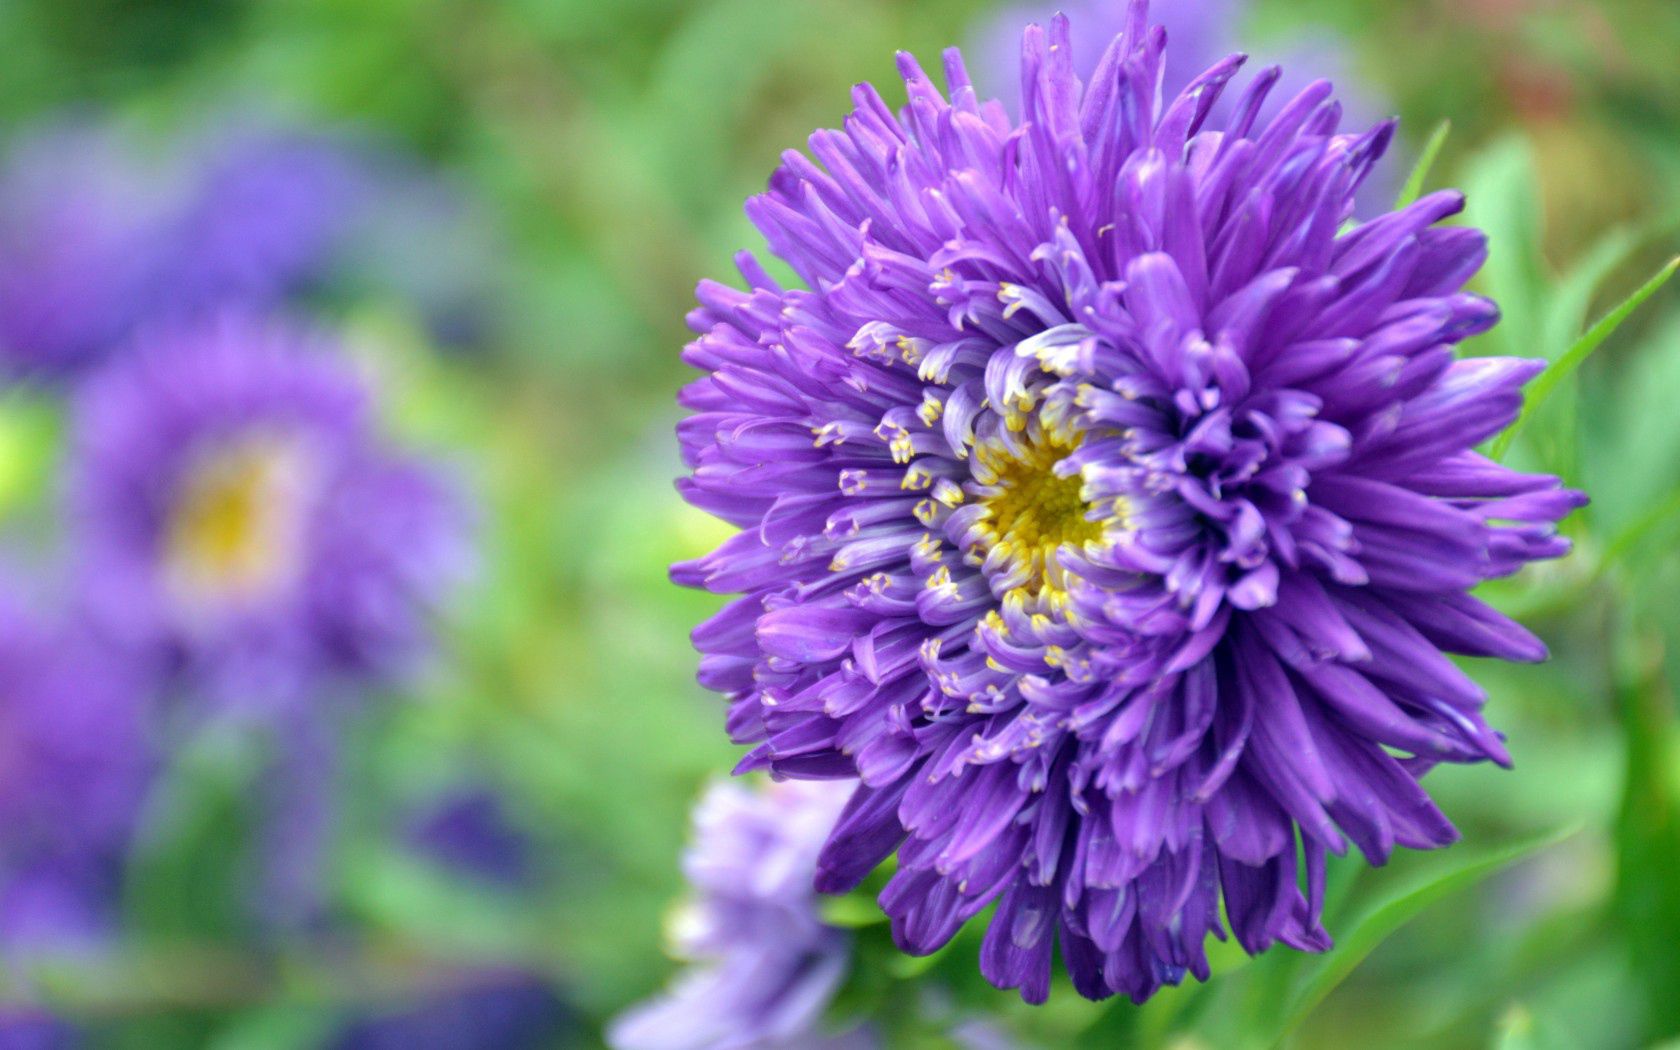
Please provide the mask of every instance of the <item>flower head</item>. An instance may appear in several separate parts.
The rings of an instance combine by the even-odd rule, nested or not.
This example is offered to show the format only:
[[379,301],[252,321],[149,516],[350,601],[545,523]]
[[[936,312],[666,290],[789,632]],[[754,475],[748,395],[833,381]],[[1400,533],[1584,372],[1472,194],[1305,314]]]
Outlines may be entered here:
[[897,870],[880,898],[903,950],[929,953],[996,901],[980,962],[988,979],[1043,1001],[1057,944],[1082,995],[1144,997],[1190,973],[1206,978],[1205,938],[1230,930],[1245,949],[1328,947],[1319,916],[1327,855],[1356,847],[1378,864],[1397,846],[1441,847],[1457,834],[1417,781],[1436,762],[1508,761],[1499,737],[1481,718],[1484,694],[1445,653],[1537,661],[1545,650],[1529,632],[1468,595],[1474,585],[1568,550],[1552,524],[1581,501],[1551,478],[1511,472],[1473,450],[1512,420],[1535,361],[1455,358],[1455,344],[1495,324],[1495,305],[1461,289],[1486,256],[1478,230],[1436,225],[1463,205],[1451,191],[1352,226],[1353,196],[1389,143],[1393,124],[1343,134],[1329,83],[1315,82],[1259,120],[1279,72],[1261,71],[1216,121],[1208,115],[1239,69],[1240,55],[1218,62],[1173,96],[1159,94],[1166,40],[1138,0],[1086,85],[1075,76],[1067,21],[1024,34],[1022,122],[977,97],[958,54],[946,55],[947,98],[909,56],[899,58],[910,103],[896,114],[866,85],[842,129],[812,135],[812,160],[792,152],[747,213],[806,287],[783,289],[745,255],[746,292],[704,282],[686,360],[706,373],[684,391],[685,498],[743,529],[712,554],[673,569],[678,582],[742,596],[695,631],[703,683],[730,697],[729,731],[755,748],[742,765],[794,777],[863,779],[819,858],[819,888],[844,891],[896,850]]
[[179,312],[232,300],[245,304],[275,302],[321,270],[358,213],[369,203],[373,173],[365,150],[327,134],[259,126],[257,130],[213,135],[195,150],[187,150],[187,186],[178,210],[161,234],[169,254],[162,281],[167,297]]
[[624,1050],[683,1050],[828,1045],[818,1033],[821,1016],[845,976],[851,955],[845,932],[825,925],[818,916],[812,883],[817,854],[850,791],[846,785],[785,782],[755,792],[737,784],[718,784],[709,790],[695,810],[693,845],[683,865],[696,896],[675,922],[674,947],[679,956],[695,964],[665,995],[618,1018],[608,1033],[609,1043]]
[[287,696],[332,674],[373,681],[399,669],[427,635],[427,616],[439,596],[460,574],[466,558],[462,508],[433,468],[386,451],[376,437],[366,383],[322,339],[276,324],[228,313],[202,323],[161,328],[77,391],[71,495],[90,608],[107,626],[163,656],[218,694]]
[[13,143],[0,172],[0,373],[62,372],[84,364],[126,332],[146,310],[162,254],[157,233],[169,210],[168,195],[121,137],[108,128],[65,126],[39,130]]
[[0,371],[12,377],[75,374],[104,358],[140,327],[179,320],[232,301],[249,306],[275,302],[323,267],[331,249],[367,195],[367,161],[347,143],[328,136],[269,127],[216,136],[164,163],[152,160],[114,125],[66,124],[37,129],[14,144],[0,173]]

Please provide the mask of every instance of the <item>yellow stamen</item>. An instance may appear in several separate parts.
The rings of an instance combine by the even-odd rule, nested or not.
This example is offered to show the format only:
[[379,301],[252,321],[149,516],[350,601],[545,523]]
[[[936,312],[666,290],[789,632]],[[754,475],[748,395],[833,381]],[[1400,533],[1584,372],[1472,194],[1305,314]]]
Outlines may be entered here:
[[1078,447],[1083,434],[1052,433],[1040,435],[1040,440],[1009,448],[999,445],[984,445],[975,450],[985,469],[980,472],[990,492],[982,497],[986,513],[980,529],[987,538],[986,551],[1001,551],[1016,562],[1024,561],[1029,570],[1030,581],[1019,589],[1021,598],[1046,596],[1054,604],[1065,588],[1055,552],[1064,544],[1078,546],[1099,541],[1104,537],[1105,523],[1087,519],[1092,506],[1082,496],[1081,475],[1058,476],[1054,468]]
[[297,570],[301,552],[305,492],[304,460],[297,445],[269,438],[256,438],[216,450],[191,467],[176,499],[165,536],[165,574],[174,590],[193,604],[234,601],[259,597],[284,586]]

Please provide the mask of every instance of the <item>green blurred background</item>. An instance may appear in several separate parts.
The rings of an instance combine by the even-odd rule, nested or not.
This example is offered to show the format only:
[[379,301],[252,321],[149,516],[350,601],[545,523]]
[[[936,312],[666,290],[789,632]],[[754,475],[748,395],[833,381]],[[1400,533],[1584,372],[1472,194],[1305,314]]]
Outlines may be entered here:
[[[723,527],[681,505],[671,488],[684,315],[697,277],[729,275],[731,253],[756,242],[739,209],[788,147],[842,117],[851,83],[873,79],[894,99],[893,50],[931,53],[984,36],[989,6],[956,0],[460,0],[0,0],[0,134],[78,106],[167,130],[239,104],[370,133],[425,159],[475,203],[482,242],[464,269],[486,320],[466,345],[439,352],[403,300],[349,290],[316,304],[377,369],[392,430],[464,466],[482,510],[482,574],[452,614],[440,658],[418,692],[375,707],[355,723],[330,868],[336,921],[356,934],[343,944],[304,937],[253,947],[200,919],[238,829],[239,755],[184,756],[172,836],[147,862],[156,937],[93,969],[70,966],[48,983],[56,1009],[93,1021],[114,1046],[310,1047],[350,1005],[412,999],[449,974],[514,966],[549,978],[573,1014],[560,1045],[594,1045],[603,1020],[665,982],[662,917],[682,888],[676,863],[695,792],[734,763],[717,700],[694,686],[687,632],[715,603],[667,583],[665,565],[709,550]],[[1298,1046],[1625,1047],[1680,1035],[1680,790],[1672,688],[1680,679],[1680,294],[1669,288],[1568,375],[1517,438],[1511,460],[1559,472],[1596,499],[1568,525],[1579,551],[1493,593],[1553,645],[1555,661],[1539,668],[1473,667],[1517,761],[1514,771],[1443,769],[1429,780],[1467,841],[1441,856],[1402,855],[1385,871],[1356,874],[1329,927],[1342,944],[1329,965],[1274,958],[1137,1008],[1058,997],[1038,1012],[980,984],[967,941],[936,965],[965,1006],[1002,1015],[1026,1045],[1243,1045],[1230,1020],[1289,1009]],[[1443,118],[1453,124],[1430,184],[1464,186],[1495,247],[1483,286],[1506,306],[1507,324],[1472,350],[1562,357],[1581,330],[1676,252],[1680,187],[1680,4],[1666,0],[1258,0],[1243,20],[1258,41],[1317,24],[1344,37],[1355,73],[1400,113],[1409,157]],[[514,888],[473,883],[402,849],[393,816],[462,784],[494,794],[534,873]],[[19,513],[52,491],[54,458],[30,412],[11,406],[1,421],[0,513]]]

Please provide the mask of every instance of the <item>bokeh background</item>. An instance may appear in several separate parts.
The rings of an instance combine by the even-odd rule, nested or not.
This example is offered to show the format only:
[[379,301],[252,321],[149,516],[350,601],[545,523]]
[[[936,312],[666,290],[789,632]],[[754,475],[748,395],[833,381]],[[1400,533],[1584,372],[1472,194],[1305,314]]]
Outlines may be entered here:
[[[196,707],[133,685],[145,724],[131,741],[74,769],[32,766],[1,741],[0,834],[0,1046],[556,1048],[599,1045],[604,1022],[669,979],[663,933],[693,798],[734,763],[718,701],[694,686],[687,632],[715,603],[667,583],[665,565],[706,552],[724,529],[674,497],[676,394],[692,284],[756,241],[739,210],[787,148],[842,117],[851,83],[869,78],[898,99],[891,53],[971,45],[982,85],[1010,97],[1009,40],[1034,9],[952,0],[287,0],[0,0],[0,353],[0,563],[17,620],[59,619],[80,572],[72,484],[77,391],[169,306],[172,318],[239,309],[326,331],[375,399],[381,440],[446,479],[467,513],[471,566],[426,604],[427,636],[398,675],[344,677],[275,718]],[[1680,656],[1680,284],[1661,291],[1601,345],[1576,338],[1680,249],[1680,4],[1657,0],[1158,0],[1209,38],[1346,80],[1363,113],[1404,117],[1385,192],[1394,193],[1442,120],[1452,121],[1428,184],[1463,186],[1494,247],[1481,287],[1501,300],[1508,320],[1469,349],[1565,359],[1507,456],[1561,474],[1596,500],[1567,524],[1578,553],[1490,591],[1554,647],[1544,667],[1472,667],[1510,741],[1515,769],[1443,769],[1430,782],[1466,841],[1441,855],[1401,855],[1384,871],[1339,870],[1328,960],[1227,958],[1211,986],[1166,992],[1147,1007],[1079,1002],[1065,986],[1039,1010],[981,983],[968,939],[925,966],[891,959],[866,928],[840,1013],[870,1018],[890,1045],[951,1046],[951,1017],[988,1018],[990,1045],[1581,1047],[1641,1047],[1680,1037],[1680,766],[1674,704]],[[127,755],[124,830],[96,885],[65,892],[41,873],[23,829],[64,819],[51,796]],[[134,221],[155,206],[200,237],[160,290],[111,308],[111,295],[173,226]],[[27,721],[29,698],[0,678],[0,724]],[[78,656],[69,675],[122,680]]]

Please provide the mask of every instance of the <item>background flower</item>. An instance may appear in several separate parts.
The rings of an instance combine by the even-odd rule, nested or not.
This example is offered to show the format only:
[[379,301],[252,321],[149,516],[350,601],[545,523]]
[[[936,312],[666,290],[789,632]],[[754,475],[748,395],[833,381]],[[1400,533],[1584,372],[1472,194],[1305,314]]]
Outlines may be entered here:
[[847,785],[784,783],[757,790],[724,782],[711,787],[695,809],[693,843],[682,865],[696,895],[673,921],[673,951],[695,968],[681,975],[664,997],[635,1008],[615,1021],[607,1036],[611,1045],[629,1050],[692,1048],[854,1045],[861,1036],[830,1038],[821,1033],[822,1015],[845,977],[851,954],[847,936],[819,919],[812,882],[818,850],[850,792]]
[[530,882],[534,874],[533,846],[526,835],[510,821],[505,799],[485,785],[461,786],[435,799],[411,820],[407,836],[408,845],[418,854],[479,881],[498,886],[516,887]]
[[[354,134],[299,127],[251,113],[235,112],[167,137],[142,134],[130,125],[85,116],[46,124],[15,136],[0,179],[0,361],[13,377],[71,376],[104,359],[150,325],[181,324],[230,306],[252,312],[290,302],[331,280],[415,303],[456,342],[471,341],[483,323],[478,310],[492,295],[485,277],[494,271],[483,223],[448,184],[401,152]],[[416,227],[447,234],[448,250],[414,244]]]
[[384,450],[369,414],[369,392],[349,364],[314,334],[246,316],[223,314],[201,324],[155,330],[125,359],[90,381],[78,397],[70,503],[81,550],[86,604],[113,634],[157,651],[211,697],[259,705],[296,700],[326,677],[396,675],[426,635],[433,604],[462,578],[467,556],[462,505],[434,469]]
[[147,307],[158,262],[157,228],[167,211],[168,196],[126,143],[112,129],[73,125],[44,129],[10,145],[0,185],[0,337],[8,373],[57,372],[84,364],[130,329]]
[[204,130],[180,162],[181,202],[159,235],[168,250],[158,289],[175,312],[188,313],[231,301],[250,307],[278,302],[313,278],[318,280],[380,188],[370,149],[346,137],[265,125],[260,118],[238,121],[225,117],[226,127]]
[[300,930],[319,923],[327,909],[334,840],[343,831],[339,795],[348,772],[343,738],[359,697],[409,681],[429,656],[439,605],[464,581],[471,557],[468,514],[462,495],[440,466],[390,450],[378,432],[369,383],[329,339],[296,325],[225,311],[147,329],[140,342],[85,378],[76,393],[68,492],[77,610],[125,660],[132,677],[169,700],[157,727],[177,745],[220,732],[244,733],[263,766],[246,799],[247,841],[236,877],[252,925],[271,930]]

